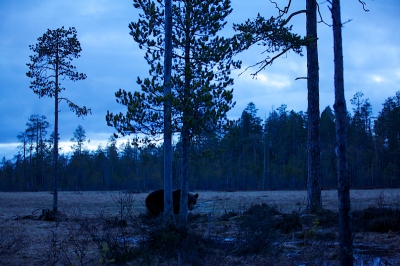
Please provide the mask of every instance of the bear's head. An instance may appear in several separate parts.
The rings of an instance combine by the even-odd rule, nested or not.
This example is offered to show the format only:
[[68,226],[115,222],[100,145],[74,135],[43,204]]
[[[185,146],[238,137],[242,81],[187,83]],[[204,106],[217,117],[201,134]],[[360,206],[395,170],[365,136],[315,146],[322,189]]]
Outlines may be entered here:
[[197,194],[194,195],[190,193],[188,193],[188,208],[189,210],[193,210],[194,206],[196,203],[199,195]]

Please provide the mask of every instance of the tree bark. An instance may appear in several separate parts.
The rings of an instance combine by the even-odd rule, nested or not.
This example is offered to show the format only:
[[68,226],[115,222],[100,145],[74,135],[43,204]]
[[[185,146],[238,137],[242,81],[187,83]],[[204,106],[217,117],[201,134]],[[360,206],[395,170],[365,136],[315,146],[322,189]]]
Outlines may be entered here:
[[340,261],[343,266],[353,265],[352,246],[352,241],[350,223],[350,197],[349,190],[350,184],[348,172],[347,151],[347,113],[344,92],[343,59],[341,26],[342,27],[340,12],[340,0],[333,0],[331,10],[333,22],[334,52],[334,57],[335,71],[334,75],[335,97],[335,102],[334,106],[336,122],[336,135],[337,145],[336,150],[337,154],[338,180],[339,221],[340,236]]
[[[58,106],[59,102],[58,95],[58,75],[59,61],[58,50],[58,46],[57,48],[56,64],[55,75],[55,92],[54,96],[55,102],[55,112],[54,133],[54,170],[53,191],[53,212],[57,214],[58,208]],[[58,45],[58,40],[57,42],[57,47]]]
[[192,73],[190,61],[190,47],[191,43],[190,28],[190,13],[192,12],[191,7],[190,1],[186,2],[185,29],[185,38],[186,36],[185,45],[185,78],[183,104],[183,122],[181,135],[182,141],[182,167],[180,205],[180,219],[179,224],[180,228],[185,229],[187,225],[188,203],[188,183],[189,173],[188,169],[189,165],[189,157],[190,135],[189,129],[190,117],[190,110],[187,109],[190,108],[190,86]]
[[171,119],[171,101],[170,97],[171,93],[171,79],[172,57],[172,0],[165,0],[165,46],[164,69],[164,95],[165,99],[164,104],[164,215],[165,221],[169,222],[172,221],[173,213],[173,199],[172,195],[173,191],[172,172],[172,142]]
[[181,188],[180,203],[180,207],[179,216],[180,214],[179,224],[180,228],[185,229],[187,225],[188,205],[188,177],[189,171],[188,173],[189,161],[189,146],[190,144],[189,133],[187,129],[183,129],[182,134],[182,157]]
[[316,0],[307,0],[306,3],[306,26],[307,36],[316,39],[307,46],[307,70],[308,74],[307,78],[308,100],[308,168],[307,191],[307,210],[313,212],[322,207],[320,181],[320,143],[319,128],[320,124],[319,101],[319,66],[318,62],[317,31],[317,5]]

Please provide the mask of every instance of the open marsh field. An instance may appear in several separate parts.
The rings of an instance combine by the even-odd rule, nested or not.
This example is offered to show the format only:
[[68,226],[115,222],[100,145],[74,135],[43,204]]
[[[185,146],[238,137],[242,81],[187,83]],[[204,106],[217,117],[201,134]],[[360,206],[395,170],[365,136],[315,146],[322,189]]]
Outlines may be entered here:
[[[260,204],[265,203],[271,205],[276,205],[279,210],[285,213],[289,213],[294,210],[303,209],[307,206],[307,191],[239,191],[235,192],[213,191],[191,191],[191,193],[199,193],[199,197],[194,212],[206,213],[212,211],[217,212],[245,210],[253,204]],[[87,191],[79,192],[65,192],[61,191],[59,195],[58,207],[60,211],[68,215],[76,213],[81,213],[85,215],[96,215],[101,211],[107,215],[114,216],[118,214],[118,206],[116,202],[119,196],[116,191],[106,192]],[[52,204],[53,196],[51,192],[0,192],[0,219],[9,218],[14,215],[22,216],[31,214],[36,209],[52,208]],[[364,209],[370,206],[376,205],[383,198],[387,206],[396,207],[400,204],[400,189],[378,189],[374,190],[354,190],[350,191],[352,210]],[[338,209],[337,190],[325,190],[321,192],[322,197],[323,207],[335,211]],[[148,193],[132,193],[133,203],[132,209],[136,214],[146,212],[145,199]]]
[[[101,253],[98,247],[94,244],[87,243],[85,250],[85,261],[76,259],[74,255],[64,260],[52,258],[51,244],[56,232],[59,239],[69,239],[72,233],[77,233],[77,217],[84,217],[88,220],[100,217],[106,220],[112,220],[120,215],[120,209],[119,200],[129,194],[129,215],[133,219],[146,215],[145,199],[148,193],[102,192],[87,191],[82,192],[59,192],[59,199],[58,208],[64,218],[56,222],[43,221],[38,218],[43,209],[52,209],[52,201],[53,195],[49,192],[0,192],[0,251],[1,255],[0,265],[65,265],[69,262],[86,265],[96,265],[100,263]],[[294,211],[300,213],[307,205],[306,191],[250,191],[242,192],[190,191],[194,193],[199,193],[199,198],[192,214],[197,214],[201,217],[208,217],[204,221],[200,219],[197,229],[200,233],[210,233],[210,225],[218,227],[219,217],[227,213],[242,213],[253,205],[264,203],[275,207],[281,214],[289,214]],[[382,263],[377,265],[395,265],[400,262],[397,257],[400,251],[399,245],[400,241],[399,233],[390,231],[383,233],[364,233],[355,235],[355,246],[361,246],[367,249],[386,250],[392,250],[394,253],[363,256],[358,265],[367,265],[368,261],[378,260]],[[362,210],[372,207],[399,209],[400,199],[400,189],[378,189],[376,190],[351,190],[351,202],[353,211]],[[337,198],[337,191],[333,190],[322,191],[323,207],[336,213],[338,209]],[[325,265],[337,265],[337,241],[333,241],[328,251],[324,252],[322,256],[327,256]],[[301,265],[302,261],[309,261],[305,250],[302,258],[289,258],[286,254],[284,259],[276,259],[274,265]],[[260,256],[251,260],[244,261],[242,265],[268,265],[269,260]],[[219,265],[228,265],[235,262],[235,257],[227,256]],[[135,261],[131,261],[126,265],[137,265]],[[210,217],[214,217],[215,222],[210,223]],[[226,227],[231,226],[229,222],[222,225]],[[68,251],[63,251],[74,253],[73,247]],[[359,254],[366,254],[364,248]],[[160,262],[153,262],[149,264],[156,265]],[[139,219],[132,223],[141,223]],[[310,245],[316,250],[315,244]],[[148,265],[143,262],[138,265]]]

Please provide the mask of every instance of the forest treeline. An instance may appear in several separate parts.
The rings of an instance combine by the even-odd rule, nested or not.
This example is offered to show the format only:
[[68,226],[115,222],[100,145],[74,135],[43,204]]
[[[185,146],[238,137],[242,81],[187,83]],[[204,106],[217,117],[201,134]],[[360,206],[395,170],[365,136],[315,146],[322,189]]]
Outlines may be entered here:
[[[236,120],[227,132],[207,132],[194,138],[191,145],[189,182],[191,190],[250,190],[273,189],[306,189],[307,183],[307,113],[303,112],[288,111],[284,104],[269,113],[265,119],[257,116],[257,107],[251,102],[243,111],[240,119]],[[148,191],[163,186],[163,151],[162,144],[145,146],[139,148],[128,141],[117,147],[116,139],[111,137],[105,147],[101,146],[92,152],[85,147],[86,137],[84,128],[79,125],[71,138],[72,153],[59,155],[59,190],[121,190]],[[400,183],[400,91],[385,101],[377,117],[372,117],[372,107],[368,99],[364,99],[362,92],[357,92],[351,100],[352,112],[348,114],[348,162],[352,188],[399,187]],[[0,173],[1,191],[27,191],[52,190],[53,180],[53,135],[48,135],[49,124],[44,116],[32,115],[26,124],[27,128],[17,136],[20,143],[18,154],[11,160],[2,159]],[[335,124],[333,110],[328,105],[321,114],[320,132],[321,154],[321,188],[337,188],[335,145]],[[173,171],[174,187],[179,187],[180,182],[181,144],[179,140],[174,146],[173,163]]]

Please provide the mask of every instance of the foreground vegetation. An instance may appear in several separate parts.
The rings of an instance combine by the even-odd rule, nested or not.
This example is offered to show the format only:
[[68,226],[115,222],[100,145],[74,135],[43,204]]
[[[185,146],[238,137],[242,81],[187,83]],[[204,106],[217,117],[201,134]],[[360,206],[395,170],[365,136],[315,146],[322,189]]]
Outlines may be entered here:
[[[149,216],[144,207],[144,198],[148,193],[60,192],[60,214],[56,216],[51,215],[42,215],[42,208],[51,205],[51,194],[42,192],[30,193],[0,193],[0,197],[3,203],[0,207],[0,265],[22,265],[33,264],[56,265],[88,265],[107,264],[144,265],[273,265],[339,265],[338,255],[337,200],[335,191],[323,191],[322,195],[325,209],[312,215],[304,213],[306,191],[263,192],[201,192],[197,208],[189,216],[188,231],[182,231],[171,225],[163,226],[160,218]],[[355,265],[369,265],[376,261],[384,265],[396,265],[400,262],[399,253],[400,195],[398,190],[366,190],[352,192],[353,211],[354,253]]]

